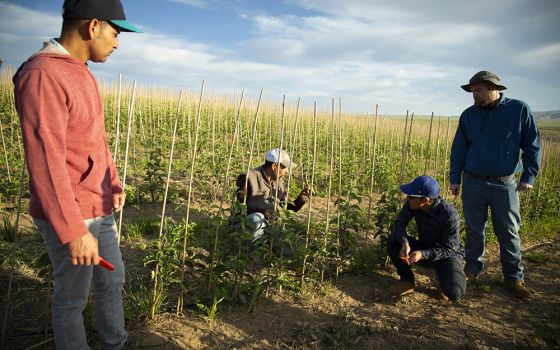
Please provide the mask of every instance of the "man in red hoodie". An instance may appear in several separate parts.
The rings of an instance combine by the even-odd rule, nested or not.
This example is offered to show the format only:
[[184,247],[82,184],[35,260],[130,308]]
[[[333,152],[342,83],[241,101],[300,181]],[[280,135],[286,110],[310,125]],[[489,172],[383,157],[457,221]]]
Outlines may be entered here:
[[[101,347],[105,349],[121,349],[127,341],[122,304],[122,288],[124,284],[124,266],[118,244],[117,232],[113,213],[122,210],[125,198],[115,166],[109,151],[104,126],[104,113],[98,85],[86,62],[105,62],[114,49],[118,48],[117,36],[121,31],[141,32],[126,20],[120,0],[65,0],[63,7],[63,22],[60,38],[48,40],[41,50],[28,59],[18,70],[14,78],[16,107],[20,116],[31,194],[30,213],[42,234],[52,264],[55,283],[52,299],[52,321],[57,349],[89,349],[83,322],[82,312],[87,302],[90,286],[93,280],[95,294],[96,318]],[[115,266],[114,273],[97,266],[101,256]]]

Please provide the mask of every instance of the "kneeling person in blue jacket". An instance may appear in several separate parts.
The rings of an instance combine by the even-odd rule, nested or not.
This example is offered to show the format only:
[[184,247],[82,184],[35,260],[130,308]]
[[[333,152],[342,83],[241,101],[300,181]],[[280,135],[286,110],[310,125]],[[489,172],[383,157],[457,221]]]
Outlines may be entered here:
[[[411,182],[400,186],[401,191],[407,195],[407,199],[396,219],[393,233],[387,241],[387,250],[400,278],[400,283],[390,288],[390,293],[398,296],[414,292],[415,280],[411,265],[417,263],[434,267],[436,272],[441,293],[440,297],[444,299],[459,300],[466,294],[466,279],[463,270],[464,249],[460,239],[460,218],[456,209],[449,203],[439,196],[440,192],[440,186],[436,180],[428,176],[419,176]],[[409,223],[414,217],[418,233],[418,238],[411,237],[406,230]]]

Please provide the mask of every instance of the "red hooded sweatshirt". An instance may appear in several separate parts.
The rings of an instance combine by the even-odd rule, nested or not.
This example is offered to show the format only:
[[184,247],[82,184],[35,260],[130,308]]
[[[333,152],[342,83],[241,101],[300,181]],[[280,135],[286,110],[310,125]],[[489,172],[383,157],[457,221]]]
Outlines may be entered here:
[[108,215],[112,213],[112,194],[122,192],[118,175],[108,147],[104,126],[104,112],[97,82],[85,64],[66,54],[61,54],[60,49],[54,45],[46,43],[42,50],[34,55],[20,67],[13,79],[14,85],[16,107],[20,117],[26,160],[29,172],[30,204],[30,213],[32,217],[48,221],[63,245],[89,232],[82,219]]

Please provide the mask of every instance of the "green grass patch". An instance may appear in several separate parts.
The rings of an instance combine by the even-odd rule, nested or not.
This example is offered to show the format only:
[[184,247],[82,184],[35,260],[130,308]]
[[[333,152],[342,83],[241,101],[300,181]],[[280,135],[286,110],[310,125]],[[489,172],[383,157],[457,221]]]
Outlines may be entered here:
[[546,239],[550,239],[554,237],[558,237],[560,234],[560,217],[556,216],[557,217],[542,217],[537,220],[526,220],[524,221],[520,232],[522,239],[527,239],[530,241],[540,241]]

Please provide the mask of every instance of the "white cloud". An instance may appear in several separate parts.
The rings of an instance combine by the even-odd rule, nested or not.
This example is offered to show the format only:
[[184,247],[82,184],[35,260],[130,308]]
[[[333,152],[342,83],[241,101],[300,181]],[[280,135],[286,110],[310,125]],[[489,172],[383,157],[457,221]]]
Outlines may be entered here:
[[[121,72],[125,80],[136,80],[140,83],[197,90],[204,78],[208,91],[241,91],[255,95],[263,88],[265,99],[279,101],[283,93],[295,100],[299,95],[308,107],[316,99],[321,107],[329,107],[331,97],[342,97],[344,109],[361,112],[372,111],[376,103],[380,104],[380,113],[404,113],[407,109],[418,114],[457,114],[472,101],[458,86],[480,69],[493,69],[509,82],[509,91],[529,101],[536,101],[545,107],[533,109],[557,109],[558,81],[558,68],[538,80],[539,84],[531,82],[532,66],[523,63],[540,62],[544,65],[556,62],[560,56],[560,44],[556,38],[548,44],[534,44],[538,49],[519,51],[514,41],[503,38],[504,28],[494,21],[470,21],[465,18],[476,10],[464,4],[442,10],[444,18],[433,11],[433,1],[423,5],[410,1],[404,10],[396,6],[356,0],[338,1],[299,0],[298,4],[314,11],[312,16],[252,14],[244,13],[239,16],[253,28],[252,35],[239,42],[235,50],[190,41],[143,26],[144,34],[123,33],[119,37],[121,46],[105,64],[92,64],[91,68],[98,77],[112,80]],[[39,47],[42,40],[59,33],[60,21],[59,17],[0,2],[0,50],[6,61],[18,64]],[[466,16],[456,18],[449,15],[449,11],[464,11]],[[524,86],[540,86],[540,89],[524,90]],[[209,3],[201,1],[189,1],[190,5]],[[516,76],[518,67],[523,67],[522,76]],[[511,2],[512,6],[520,6],[517,0]]]
[[20,6],[4,2],[0,2],[0,54],[5,61],[18,65],[29,56],[41,48],[42,42],[51,37],[58,36],[62,22],[60,15],[56,16],[30,10]]
[[536,48],[532,48],[522,53],[517,57],[517,61],[522,65],[533,66],[540,66],[544,64],[558,64],[560,60],[560,43],[553,43],[555,44],[541,46]]
[[0,21],[0,32],[7,32],[17,30],[24,31],[20,34],[30,35],[28,34],[48,36],[53,33],[57,35],[60,31],[60,27],[62,20],[60,14],[55,16],[35,11],[13,4],[4,2],[0,2],[0,12],[2,21]]
[[361,62],[374,61],[392,61],[404,59],[409,62],[421,61],[440,61],[455,53],[456,48],[462,48],[467,43],[475,41],[487,41],[496,38],[496,30],[489,26],[480,24],[441,22],[437,24],[418,22],[388,25],[382,22],[373,22],[357,17],[341,17],[337,18],[320,16],[298,18],[293,16],[276,17],[264,16],[255,16],[252,20],[256,29],[254,37],[240,43],[242,48],[261,59],[276,62],[289,60],[289,62],[337,61],[341,60]]
[[166,0],[169,1],[179,3],[190,6],[204,9],[208,9],[212,7],[216,2],[216,0]]

